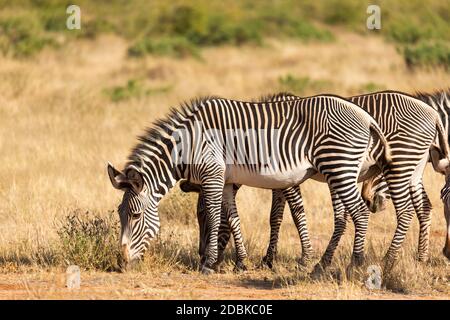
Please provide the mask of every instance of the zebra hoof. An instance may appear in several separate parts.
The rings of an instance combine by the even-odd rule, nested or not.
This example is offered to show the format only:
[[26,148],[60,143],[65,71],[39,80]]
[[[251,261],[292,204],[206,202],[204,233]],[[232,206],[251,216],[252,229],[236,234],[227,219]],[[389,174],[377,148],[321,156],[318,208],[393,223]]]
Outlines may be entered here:
[[430,259],[429,259],[428,255],[419,255],[417,258],[418,262],[422,264],[426,264],[425,265],[430,263]]
[[307,267],[311,266],[312,262],[311,256],[309,255],[303,255],[298,262],[298,265],[302,267]]
[[201,273],[205,275],[210,275],[215,273],[214,269],[204,266],[202,266],[201,269]]
[[245,264],[241,261],[237,262],[236,262],[234,269],[234,272],[242,272],[247,271],[247,268]]
[[262,259],[260,266],[262,268],[266,268],[266,267],[270,269],[273,269],[273,263],[272,259],[271,259],[266,256]]
[[325,274],[325,268],[322,264],[318,263],[319,264],[316,264],[313,270],[310,274],[309,276],[314,280],[318,280],[322,279]]

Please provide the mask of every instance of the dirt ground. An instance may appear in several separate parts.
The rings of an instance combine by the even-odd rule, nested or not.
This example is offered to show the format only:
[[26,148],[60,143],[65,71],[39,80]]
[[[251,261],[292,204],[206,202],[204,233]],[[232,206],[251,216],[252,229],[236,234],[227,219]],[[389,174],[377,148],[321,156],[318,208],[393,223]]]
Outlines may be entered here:
[[12,275],[0,275],[0,299],[160,299],[164,300],[173,299],[284,299],[403,299],[411,300],[420,299],[449,299],[449,288],[423,294],[411,294],[407,295],[386,290],[369,290],[362,284],[347,283],[339,285],[331,281],[321,281],[320,286],[314,281],[286,288],[281,286],[274,278],[269,271],[250,271],[237,276],[233,274],[205,276],[193,272],[189,273],[173,272],[160,275],[131,273],[127,274],[91,272],[82,272],[80,289],[68,289],[65,285],[65,275],[64,270],[53,270],[53,271],[34,273],[23,273]]

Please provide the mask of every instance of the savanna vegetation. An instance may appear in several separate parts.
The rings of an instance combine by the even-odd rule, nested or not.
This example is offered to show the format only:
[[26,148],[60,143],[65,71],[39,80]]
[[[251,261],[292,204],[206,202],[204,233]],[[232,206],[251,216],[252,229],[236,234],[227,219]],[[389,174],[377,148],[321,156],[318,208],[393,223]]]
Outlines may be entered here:
[[[401,261],[386,279],[382,290],[369,291],[360,280],[345,278],[345,268],[350,260],[353,229],[349,228],[343,238],[331,270],[323,279],[311,279],[307,270],[296,269],[300,248],[297,233],[287,210],[282,227],[278,259],[274,271],[257,268],[267,245],[270,191],[244,187],[237,197],[243,231],[249,255],[249,272],[233,274],[233,252],[228,249],[222,273],[207,277],[198,274],[198,229],[195,215],[196,195],[182,193],[177,186],[163,200],[160,207],[161,233],[151,245],[142,263],[125,273],[120,273],[118,240],[120,225],[116,209],[122,194],[112,188],[106,173],[107,160],[121,168],[137,137],[151,122],[165,115],[171,107],[196,96],[210,94],[239,99],[252,99],[278,91],[290,91],[301,96],[327,92],[345,96],[384,89],[396,89],[410,92],[443,88],[450,83],[449,43],[450,39],[449,4],[441,1],[374,1],[369,4],[380,4],[382,12],[382,30],[370,31],[366,29],[367,1],[292,1],[202,1],[76,1],[81,9],[81,30],[66,30],[67,1],[49,0],[0,1],[0,146],[2,162],[0,169],[0,298],[293,298],[297,299],[328,298],[449,298],[449,265],[441,253],[446,230],[439,193],[444,179],[427,167],[425,184],[434,207],[431,240],[431,261],[425,265],[415,261],[419,225],[414,221],[404,246]],[[328,190],[325,185],[307,180],[302,189],[316,261],[323,252],[333,229],[333,214]],[[379,264],[389,245],[395,226],[395,214],[391,205],[387,210],[371,217],[367,250],[370,263]],[[81,266],[82,288],[76,292],[68,292],[64,286],[64,270],[70,263]]]
[[[80,0],[76,4],[82,8],[83,24],[81,30],[67,30],[66,25],[67,13],[63,9],[72,2],[60,0],[21,0],[12,2],[0,0],[0,49],[3,54],[18,57],[26,57],[32,55],[46,47],[58,47],[73,39],[84,38],[94,39],[101,34],[109,33],[117,35],[129,41],[128,55],[132,57],[138,57],[148,54],[182,57],[188,55],[200,57],[200,48],[228,44],[235,45],[250,44],[263,45],[268,37],[299,39],[303,41],[313,41],[326,42],[333,41],[336,28],[369,35],[378,33],[395,44],[410,67],[442,66],[446,68],[450,67],[450,32],[449,19],[450,5],[444,1],[399,0],[394,2],[346,0],[342,1],[299,1],[291,0],[269,1],[234,0],[230,1],[206,0],[187,1],[179,0],[169,2],[136,0],[128,1],[90,1]],[[381,5],[382,11],[382,28],[375,32],[367,29],[365,22],[368,16],[366,9],[369,4]]]

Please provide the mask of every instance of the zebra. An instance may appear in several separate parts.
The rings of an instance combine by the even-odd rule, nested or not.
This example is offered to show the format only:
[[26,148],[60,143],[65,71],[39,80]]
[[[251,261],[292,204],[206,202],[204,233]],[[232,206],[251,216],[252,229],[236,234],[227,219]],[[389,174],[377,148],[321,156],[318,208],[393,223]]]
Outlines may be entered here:
[[[429,245],[429,238],[431,223],[431,212],[432,206],[421,181],[415,194],[413,201],[417,203],[415,207],[420,209],[417,213],[419,221],[419,250],[418,257],[420,261],[425,261],[428,259]],[[450,88],[443,90],[437,90],[431,93],[421,92],[416,92],[413,96],[429,105],[438,112],[447,134],[447,142],[450,138]],[[368,203],[379,202],[390,197],[389,190],[386,182],[381,175],[368,179],[365,192],[369,198]],[[446,161],[448,157],[445,154],[445,147],[433,145],[430,151],[430,157],[434,170],[445,174],[448,179],[450,173]],[[443,191],[449,186],[447,178],[447,182],[442,192],[441,197],[444,204],[446,221],[447,221],[447,232],[446,243],[443,251],[445,256],[450,260],[450,220],[448,214],[450,211],[446,206],[450,203],[446,192]],[[373,212],[384,208],[382,204],[378,209],[375,204]]]
[[[429,220],[431,205],[423,187],[422,178],[424,166],[428,158],[427,145],[429,151],[439,150],[440,154],[433,162],[434,167],[437,172],[444,173],[448,166],[449,152],[443,126],[437,113],[427,105],[411,96],[396,91],[384,91],[366,95],[351,97],[351,101],[355,102],[374,116],[379,122],[390,142],[394,147],[394,157],[391,170],[387,172],[395,196],[393,200],[397,213],[397,229],[385,259],[385,271],[389,270],[397,258],[397,254],[408,228],[412,215],[415,209],[421,223],[421,236],[419,242],[419,260],[424,261],[428,255],[428,247],[429,237],[422,234],[422,225],[424,221]],[[263,262],[271,267],[277,244],[279,227],[282,220],[286,197],[281,190],[273,190],[270,219],[271,231],[269,246]],[[388,188],[389,184],[384,180],[384,175],[380,174],[364,182],[362,194],[372,212],[385,205],[385,200],[390,198],[389,194],[377,193]],[[292,214],[302,241],[302,248],[311,248],[306,226],[306,220],[299,188],[290,188],[288,197],[296,199],[294,202],[299,214]],[[337,246],[339,239],[345,228],[345,218],[341,229],[336,232],[336,228],[327,250],[315,270],[323,269],[330,264],[330,251]],[[224,249],[229,238],[230,228],[222,228],[219,235],[222,240],[220,250]],[[297,97],[288,93],[282,93],[275,96],[271,99],[296,99]],[[395,129],[402,125],[410,130],[402,137],[395,133]],[[203,214],[200,210],[202,199],[200,193],[197,213],[200,223]],[[439,139],[440,146],[431,145],[436,135]],[[397,112],[397,120],[392,113],[391,109]],[[232,230],[233,234],[240,234],[239,230]],[[301,263],[307,261],[307,257],[302,257]],[[410,151],[402,147],[410,145]],[[183,189],[189,189],[186,181]],[[243,264],[238,258],[236,265]],[[222,204],[226,211],[228,204]],[[416,154],[415,160],[410,154]],[[237,216],[237,212],[228,214]],[[306,256],[310,255],[308,250]]]
[[349,101],[334,95],[318,95],[289,101],[257,102],[246,102],[213,97],[196,100],[170,112],[168,116],[158,121],[139,138],[140,142],[133,148],[123,171],[116,170],[112,164],[107,165],[108,176],[114,188],[124,191],[122,201],[118,208],[121,224],[121,241],[124,266],[141,259],[151,239],[155,237],[160,228],[158,205],[162,197],[182,178],[201,185],[207,213],[208,243],[204,261],[201,266],[202,273],[212,273],[218,257],[218,236],[223,189],[232,184],[243,184],[261,188],[280,189],[298,185],[310,177],[326,181],[333,195],[333,203],[338,215],[346,209],[355,224],[355,237],[352,263],[360,266],[364,261],[364,244],[369,212],[359,193],[357,186],[358,176],[377,174],[389,165],[390,149],[377,123],[368,113]]

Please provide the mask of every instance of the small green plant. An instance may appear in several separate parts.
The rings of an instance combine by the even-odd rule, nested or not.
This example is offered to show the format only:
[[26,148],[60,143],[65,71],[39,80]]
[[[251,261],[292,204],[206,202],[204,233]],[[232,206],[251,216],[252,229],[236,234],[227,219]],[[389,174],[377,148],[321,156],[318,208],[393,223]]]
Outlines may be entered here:
[[32,55],[41,50],[46,46],[54,43],[50,38],[42,36],[39,32],[41,27],[38,21],[37,21],[31,17],[26,17],[0,18],[0,50],[3,55],[10,55],[16,57],[27,57]]
[[379,91],[387,89],[386,88],[386,87],[380,84],[373,82],[369,82],[362,85],[359,90],[362,93],[367,93]]
[[106,92],[109,96],[111,100],[111,101],[116,102],[127,100],[131,98],[140,96],[142,93],[142,87],[140,83],[138,81],[134,80],[128,80],[128,81],[125,86],[116,86],[110,89],[107,89]]
[[76,210],[58,222],[59,228],[57,232],[60,242],[60,248],[59,253],[63,263],[68,265],[74,264],[86,269],[93,269],[109,271],[117,269],[118,263],[118,258],[120,255],[118,240],[120,229],[118,219],[111,210],[105,217],[98,214]]
[[171,90],[172,86],[168,85],[168,86],[157,87],[147,88],[139,81],[134,79],[130,79],[124,86],[116,86],[105,90],[105,92],[113,102],[118,102],[128,100],[133,98],[137,98],[145,96],[148,96],[160,93],[165,93]]

